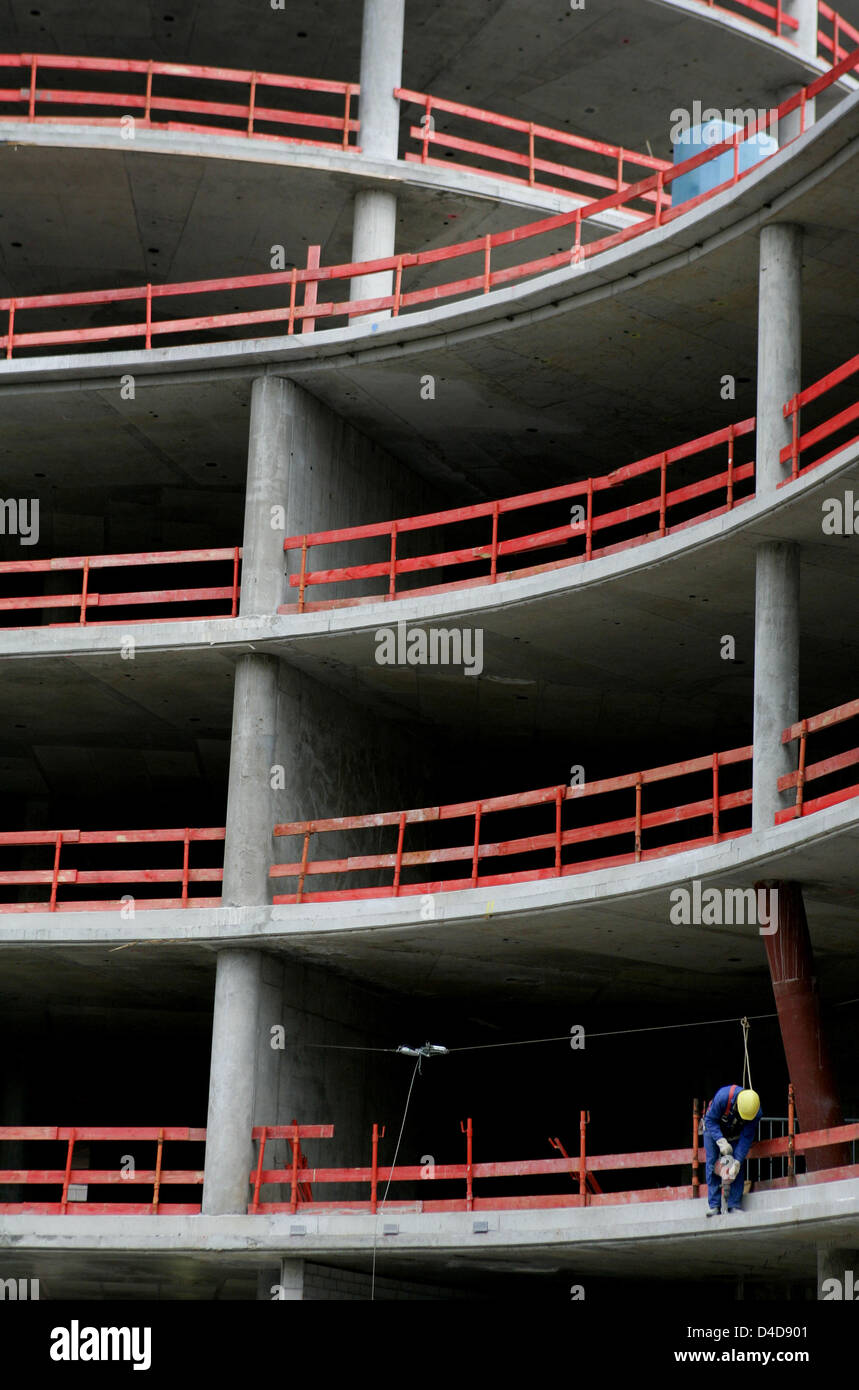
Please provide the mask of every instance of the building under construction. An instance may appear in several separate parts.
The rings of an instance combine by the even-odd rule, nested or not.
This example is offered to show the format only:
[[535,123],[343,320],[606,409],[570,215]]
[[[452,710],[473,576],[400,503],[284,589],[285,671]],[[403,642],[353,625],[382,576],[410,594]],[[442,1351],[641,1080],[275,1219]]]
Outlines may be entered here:
[[[42,3],[0,11],[0,683],[2,794],[0,838],[0,1290],[49,1299],[581,1299],[682,1289],[719,1300],[822,1300],[859,1264],[859,660],[859,484],[856,179],[859,166],[859,0],[517,0],[217,0],[114,7]],[[748,1083],[763,1100],[740,1213],[708,1221],[702,1112],[721,1086]]]

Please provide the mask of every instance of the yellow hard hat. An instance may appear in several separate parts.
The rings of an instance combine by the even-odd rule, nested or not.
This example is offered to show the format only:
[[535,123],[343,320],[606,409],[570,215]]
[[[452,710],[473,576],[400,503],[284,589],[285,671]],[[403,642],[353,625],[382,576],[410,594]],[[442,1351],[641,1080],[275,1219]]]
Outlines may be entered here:
[[737,1098],[737,1108],[740,1116],[745,1122],[754,1119],[757,1115],[761,1106],[759,1095],[752,1089],[743,1089]]

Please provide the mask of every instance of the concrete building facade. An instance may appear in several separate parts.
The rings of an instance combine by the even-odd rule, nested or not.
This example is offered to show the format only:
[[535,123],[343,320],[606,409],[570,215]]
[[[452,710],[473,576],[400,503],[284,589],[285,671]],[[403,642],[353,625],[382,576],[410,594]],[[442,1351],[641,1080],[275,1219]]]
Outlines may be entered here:
[[[653,1279],[655,1290],[696,1286],[720,1299],[811,1298],[859,1252],[855,741],[857,648],[856,216],[849,192],[859,159],[859,14],[798,0],[775,8],[659,0],[582,5],[371,0],[321,13],[303,0],[256,12],[218,0],[202,34],[182,11],[82,42],[66,12],[3,35],[12,77],[0,103],[0,152],[10,192],[2,250],[0,657],[4,781],[0,921],[7,1070],[0,1095],[0,1276],[38,1278],[53,1297],[377,1299],[609,1298]],[[708,1224],[696,1121],[718,1087],[743,1080],[744,1061],[764,1108],[741,1217]],[[671,124],[695,103],[716,113],[780,110],[775,153],[740,172],[746,130],[702,157],[708,192],[687,205],[672,200]]]

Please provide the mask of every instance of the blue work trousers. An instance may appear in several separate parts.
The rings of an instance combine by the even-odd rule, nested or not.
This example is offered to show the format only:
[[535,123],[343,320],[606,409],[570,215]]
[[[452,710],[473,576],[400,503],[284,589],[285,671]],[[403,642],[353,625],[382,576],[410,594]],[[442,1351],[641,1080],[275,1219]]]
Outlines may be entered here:
[[[717,1144],[709,1135],[704,1134],[704,1142],[706,1161],[706,1176],[708,1188],[708,1203],[711,1208],[719,1211],[721,1204],[721,1178],[714,1170],[715,1164],[720,1156]],[[740,1207],[742,1202],[746,1165],[744,1160],[740,1166],[739,1172],[730,1187],[728,1201],[728,1208]]]

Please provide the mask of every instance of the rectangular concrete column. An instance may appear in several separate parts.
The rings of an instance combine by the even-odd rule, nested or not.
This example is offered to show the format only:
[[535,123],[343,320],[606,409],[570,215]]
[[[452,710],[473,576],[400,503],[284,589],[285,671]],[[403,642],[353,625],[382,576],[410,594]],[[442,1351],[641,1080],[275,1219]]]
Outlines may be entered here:
[[[842,1124],[841,1107],[820,1017],[820,1002],[814,971],[814,958],[804,905],[801,884],[778,882],[777,931],[764,938],[789,1076],[795,1090],[798,1121],[803,1131],[826,1129]],[[807,1172],[819,1171],[849,1162],[847,1145],[834,1145],[810,1151],[806,1156]]]
[[[360,79],[360,147],[367,158],[396,159],[398,154],[399,103],[392,93],[401,85],[405,0],[364,0]],[[368,189],[356,194],[354,209],[352,258],[355,262],[382,258],[394,254],[396,225],[396,195],[388,190]],[[368,299],[392,294],[393,274],[387,271],[352,279],[349,296],[353,299]],[[390,318],[390,310],[357,317],[361,323]]]
[[305,1278],[305,1261],[298,1259],[285,1259],[281,1261],[279,1272],[279,1298],[283,1301],[302,1301],[305,1296],[304,1288]]

